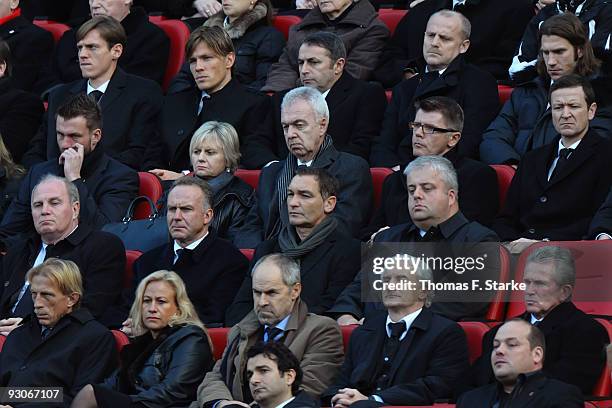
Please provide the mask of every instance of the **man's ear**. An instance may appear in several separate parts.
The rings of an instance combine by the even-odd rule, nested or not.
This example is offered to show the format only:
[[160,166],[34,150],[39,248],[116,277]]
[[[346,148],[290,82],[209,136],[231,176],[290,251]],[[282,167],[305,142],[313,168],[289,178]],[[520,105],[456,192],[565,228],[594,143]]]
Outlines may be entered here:
[[74,292],[68,295],[68,305],[69,307],[73,307],[78,303],[80,299],[80,295],[78,293]]
[[111,49],[110,49],[113,60],[118,60],[121,56],[123,52],[123,45],[118,43],[112,46]]
[[459,142],[461,137],[461,133],[459,132],[454,132],[450,135],[449,140],[447,146],[450,148],[452,148],[456,146]]
[[597,104],[594,102],[589,106],[588,111],[588,118],[589,120],[593,120],[595,116],[597,109]]
[[95,129],[91,134],[91,150],[95,149],[96,145],[97,146],[101,139],[102,135],[102,131],[99,127],[98,129]]
[[231,52],[229,54],[225,56],[226,65],[225,63],[225,65],[227,69],[229,69],[233,67],[235,61],[236,55],[235,57],[235,53]]
[[464,39],[459,48],[459,53],[462,54],[466,53],[470,46],[470,44],[471,44],[469,39]]
[[292,386],[295,381],[296,377],[296,371],[293,369],[289,369],[283,373],[284,378],[286,382],[287,386]]
[[544,355],[544,351],[542,347],[538,346],[536,346],[532,351],[532,355],[535,362],[541,364],[543,363]]
[[336,205],[337,201],[337,197],[335,196],[331,196],[324,200],[323,206],[324,214],[328,215],[332,213]]
[[301,293],[302,287],[300,282],[296,283],[291,287],[291,299],[294,300],[298,299]]
[[335,75],[341,75],[344,69],[346,62],[347,61],[343,58],[339,58],[334,64],[333,67],[333,71]]
[[1,62],[0,65],[0,78],[4,77],[6,73],[6,70],[7,66],[6,62]]
[[77,201],[76,202],[72,204],[73,214],[73,219],[78,219],[80,214],[80,203],[81,202]]

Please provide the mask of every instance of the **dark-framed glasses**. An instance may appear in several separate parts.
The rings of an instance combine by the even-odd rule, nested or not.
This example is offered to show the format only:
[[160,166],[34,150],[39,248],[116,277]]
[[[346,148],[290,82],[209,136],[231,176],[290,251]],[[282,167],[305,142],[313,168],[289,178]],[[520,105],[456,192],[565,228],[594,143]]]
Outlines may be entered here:
[[409,122],[408,127],[413,131],[415,131],[420,128],[423,133],[426,134],[440,133],[451,132],[459,132],[456,130],[436,127],[418,122]]

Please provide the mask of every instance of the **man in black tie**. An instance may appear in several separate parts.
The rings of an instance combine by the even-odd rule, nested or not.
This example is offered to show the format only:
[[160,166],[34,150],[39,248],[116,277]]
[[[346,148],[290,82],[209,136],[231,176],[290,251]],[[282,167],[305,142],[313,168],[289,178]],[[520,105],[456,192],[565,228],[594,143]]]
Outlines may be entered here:
[[346,357],[340,373],[335,382],[322,396],[322,405],[333,407],[346,408],[357,402],[359,407],[379,407],[391,405],[432,405],[435,400],[452,398],[458,378],[468,366],[468,353],[466,337],[459,325],[432,312],[428,307],[431,302],[431,293],[423,289],[422,282],[433,281],[433,272],[421,263],[415,268],[386,268],[382,273],[382,300],[387,312],[369,318],[352,333]]
[[[172,241],[144,253],[134,264],[134,281],[132,287],[126,290],[123,306],[116,312],[119,324],[127,316],[134,297],[134,292],[139,282],[151,273],[160,270],[172,270],[179,274],[185,283],[188,295],[195,307],[201,321],[209,326],[221,326],[224,320],[225,311],[232,301],[246,275],[248,268],[248,261],[242,253],[229,242],[217,237],[216,232],[208,227],[213,216],[211,191],[207,183],[198,177],[182,177],[174,182],[168,194],[167,205],[167,224]],[[131,322],[127,321],[123,325],[130,326]]]
[[160,143],[150,146],[145,162],[145,169],[157,169],[156,173],[166,169],[176,172],[190,169],[189,143],[194,132],[204,122],[213,120],[230,123],[237,130],[240,140],[240,145],[244,145],[244,138],[251,130],[256,128],[267,112],[269,102],[266,96],[243,86],[232,76],[232,68],[235,62],[235,50],[231,39],[222,27],[200,27],[192,32],[186,46],[186,58],[189,65],[192,77],[190,82],[181,81],[178,85],[172,86],[164,100],[158,127],[161,137]]
[[122,25],[111,17],[98,16],[84,23],[77,31],[76,35],[79,63],[83,79],[56,87],[50,93],[47,113],[37,134],[31,141],[29,148],[23,158],[24,165],[30,166],[45,160],[56,159],[60,154],[56,142],[56,114],[59,106],[75,95],[83,93],[90,95],[97,101],[104,117],[104,121],[102,130],[105,136],[101,145],[110,156],[135,169],[140,169],[146,148],[151,141],[157,138],[155,125],[162,101],[161,87],[152,81],[126,73],[117,65],[126,43],[126,35]]
[[228,406],[248,407],[252,400],[246,373],[247,359],[247,351],[260,340],[281,342],[291,350],[300,362],[303,373],[302,389],[312,397],[318,398],[321,392],[329,386],[337,373],[343,357],[342,337],[338,326],[329,318],[309,313],[306,304],[300,300],[301,286],[299,266],[295,261],[281,254],[271,254],[260,259],[253,268],[252,279],[254,310],[231,329],[223,356],[206,376],[198,389],[198,399],[190,407],[220,408]]
[[603,202],[612,183],[612,143],[588,127],[597,109],[593,89],[587,79],[577,75],[568,75],[555,81],[550,88],[550,101],[553,123],[558,135],[554,142],[529,152],[525,155],[512,181],[504,207],[493,228],[503,240],[511,241],[508,249],[517,253],[538,240],[580,240],[587,232],[591,218]]

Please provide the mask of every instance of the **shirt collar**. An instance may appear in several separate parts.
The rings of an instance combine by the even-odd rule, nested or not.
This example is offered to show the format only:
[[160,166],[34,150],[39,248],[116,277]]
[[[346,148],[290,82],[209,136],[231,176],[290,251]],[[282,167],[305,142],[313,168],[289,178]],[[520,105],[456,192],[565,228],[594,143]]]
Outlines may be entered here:
[[406,329],[400,337],[400,341],[403,340],[410,328],[415,319],[417,318],[423,309],[421,308],[403,317],[396,322],[394,322],[388,314],[385,325],[388,337],[392,336],[391,335],[391,331],[389,327],[389,323],[393,323],[397,323],[401,321],[404,321],[406,325]]
[[175,240],[174,243],[174,251],[175,255],[178,255],[177,251],[180,249],[184,249],[193,250],[206,238],[209,233],[207,230],[206,234],[199,239],[193,242],[186,247],[181,247]]
[[[282,320],[273,327],[275,327],[281,330],[285,331],[286,329],[286,327],[291,316],[291,314],[289,314]],[[267,328],[270,326],[266,325],[263,327]]]
[[293,396],[293,397],[287,400],[276,406],[276,408],[282,408],[291,402],[295,399],[295,396]]
[[465,4],[466,2],[466,0],[453,0],[453,8],[460,4]]
[[87,93],[88,95],[93,91],[95,90],[105,93],[110,82],[110,79],[109,79],[98,87],[99,88],[94,88],[91,84],[89,80],[87,82]]
[[565,148],[568,148],[573,150],[577,148],[580,143],[582,139],[580,139],[571,145],[569,146],[564,146],[562,142],[562,138],[560,138],[558,144],[558,149],[557,153],[558,155],[560,151]]
[[305,162],[304,162],[299,159],[297,159],[297,162],[298,166],[303,166],[310,167],[312,165],[313,161],[314,160],[312,160]]
[[322,93],[323,98],[326,98],[329,93],[331,89],[331,88],[327,90]]

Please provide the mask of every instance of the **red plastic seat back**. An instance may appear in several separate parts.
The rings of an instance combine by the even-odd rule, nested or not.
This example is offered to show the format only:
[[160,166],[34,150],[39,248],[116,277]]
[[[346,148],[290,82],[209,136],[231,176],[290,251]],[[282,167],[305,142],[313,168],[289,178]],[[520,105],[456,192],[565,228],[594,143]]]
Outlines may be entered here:
[[[158,200],[162,197],[163,191],[162,185],[158,177],[151,173],[145,172],[138,172],[139,180],[139,196],[147,196],[156,204]],[[145,219],[151,215],[151,212],[149,204],[145,202],[141,202],[136,207],[134,214],[134,219]]]
[[512,166],[508,165],[490,165],[496,172],[498,184],[499,200],[499,204],[500,212],[504,207],[505,201],[509,187],[516,171]]
[[242,180],[246,183],[250,185],[253,189],[257,189],[259,178],[261,171],[259,170],[251,170],[239,169],[235,171],[234,175]]
[[133,265],[136,260],[142,255],[142,252],[134,250],[126,250],[126,265],[124,274],[124,278],[123,287],[126,288],[131,288],[134,274],[133,269]]
[[501,105],[505,104],[505,102],[509,100],[511,96],[512,92],[514,88],[510,86],[504,85],[498,85],[498,90],[499,100]]
[[343,326],[340,326],[342,334],[343,340],[343,344],[345,352],[348,350],[349,340],[350,342],[350,337],[352,333],[359,325],[347,325]]
[[470,364],[474,362],[482,353],[482,340],[484,336],[489,330],[489,326],[482,322],[458,322],[464,331],[466,335],[468,346]]
[[278,15],[273,17],[272,21],[272,25],[279,31],[283,34],[285,40],[288,40],[289,32],[291,27],[301,22],[302,19],[298,16],[288,15]]
[[[536,249],[543,246],[557,246],[570,249],[574,258],[576,267],[576,284],[572,295],[573,303],[580,309],[588,314],[608,317],[612,316],[612,293],[609,288],[612,281],[612,241],[607,240],[599,241],[575,241],[543,242],[537,243],[531,246],[522,253],[517,263],[514,280],[522,283],[527,257]],[[510,297],[507,313],[507,317],[511,318],[525,311],[522,291],[513,291]]]
[[215,360],[219,360],[222,356],[227,343],[227,340],[230,328],[212,328],[207,330],[212,342],[213,346],[213,355]]
[[120,353],[124,346],[129,345],[130,341],[127,335],[121,331],[119,330],[111,330],[112,333],[115,340],[117,351]]
[[1,353],[4,344],[6,340],[6,336],[0,335],[0,351]]
[[254,254],[255,250],[253,249],[240,249],[241,253],[250,261],[252,261]]
[[[485,318],[490,321],[498,322],[504,320],[505,310],[505,298],[506,292],[499,289],[490,302]],[[500,274],[498,278],[498,283],[505,283],[509,282],[511,273],[510,268],[510,255],[506,248],[500,245]]]
[[[607,364],[606,364],[593,390],[593,395],[599,397],[608,397],[612,396],[611,367]],[[603,319],[598,319],[596,320],[606,328],[610,340],[612,340],[612,324],[610,321]]]
[[156,17],[150,17],[149,21],[163,30],[170,40],[170,54],[163,80],[163,86],[164,91],[167,90],[170,83],[173,78],[179,71],[185,59],[185,46],[189,38],[190,34],[189,28],[182,21],[173,19],[164,19]]
[[51,33],[53,37],[55,43],[57,43],[64,33],[70,29],[69,26],[61,23],[50,20],[42,20],[34,19],[33,24]]
[[382,167],[377,167],[375,168],[370,168],[371,177],[372,177],[374,205],[375,210],[379,208],[382,198],[382,189],[385,178],[394,172],[391,169]]
[[404,18],[407,13],[407,10],[401,10],[381,8],[378,12],[379,17],[387,26],[390,32],[391,36],[393,35],[400,21]]

